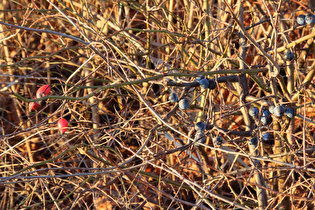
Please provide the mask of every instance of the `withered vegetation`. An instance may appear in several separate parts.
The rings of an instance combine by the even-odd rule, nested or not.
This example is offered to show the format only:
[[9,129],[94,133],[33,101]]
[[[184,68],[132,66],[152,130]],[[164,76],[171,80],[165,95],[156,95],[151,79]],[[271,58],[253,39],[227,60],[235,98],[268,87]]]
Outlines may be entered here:
[[[295,19],[302,14],[313,14],[306,1],[266,1],[158,0],[152,1],[98,0],[79,1],[69,0],[9,1],[0,2],[0,155],[1,159],[0,198],[0,209],[231,209],[314,208],[314,149],[314,76],[315,70],[314,25],[299,25]],[[185,98],[190,102],[187,109],[179,109],[176,96],[170,102],[169,96],[175,92],[179,100]],[[44,85],[50,85],[50,94],[38,99],[35,91]],[[58,129],[57,123],[60,118],[65,118],[70,125],[63,135]],[[200,87],[198,82],[203,76],[208,80],[211,88]],[[257,116],[250,116],[248,112],[251,106],[259,109]],[[42,104],[37,110],[30,110],[30,101]],[[207,128],[202,127],[196,132],[195,125],[199,122],[204,122]],[[285,113],[271,113],[273,104],[279,110],[283,109]],[[286,114],[293,107],[293,119]]]

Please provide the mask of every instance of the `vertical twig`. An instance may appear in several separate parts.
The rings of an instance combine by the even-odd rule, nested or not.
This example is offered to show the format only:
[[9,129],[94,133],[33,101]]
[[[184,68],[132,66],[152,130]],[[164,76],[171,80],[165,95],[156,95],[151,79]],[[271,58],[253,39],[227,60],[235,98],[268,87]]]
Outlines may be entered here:
[[[247,131],[252,129],[251,122],[248,112],[248,106],[247,108],[245,99],[248,94],[249,96],[249,90],[246,75],[244,74],[240,74],[239,77],[239,83],[236,84],[237,89],[239,94],[240,106],[242,107],[241,110],[243,116]],[[256,191],[259,209],[263,210],[264,209],[266,208],[267,204],[267,196],[265,188],[265,181],[262,174],[261,169],[261,164],[253,164],[254,169],[255,167],[255,179],[258,186],[256,187]],[[240,46],[240,69],[246,69],[248,65],[245,65],[245,61],[247,48],[247,42],[246,38],[240,29],[240,40],[239,38]],[[240,8],[239,9],[239,21],[242,25],[244,22],[244,18],[243,20],[244,12],[244,7],[243,2],[239,1]],[[256,156],[259,156],[258,149],[254,149],[250,146],[249,145],[250,152]]]
[[[152,68],[150,58],[150,42],[151,38],[150,33],[151,32],[147,32],[146,47],[147,48],[146,53],[146,67],[150,69]],[[150,11],[149,0],[146,0],[146,17],[147,21],[146,22],[146,26],[148,31],[150,30]]]
[[[174,2],[175,1],[171,0],[169,2],[169,7],[168,11],[169,9],[168,22],[167,29],[171,31],[172,31],[172,25],[173,17],[172,15]],[[169,59],[170,55],[170,46],[167,46],[165,49],[166,53],[165,60],[166,61]],[[170,39],[167,35],[166,39],[166,43],[170,43]]]

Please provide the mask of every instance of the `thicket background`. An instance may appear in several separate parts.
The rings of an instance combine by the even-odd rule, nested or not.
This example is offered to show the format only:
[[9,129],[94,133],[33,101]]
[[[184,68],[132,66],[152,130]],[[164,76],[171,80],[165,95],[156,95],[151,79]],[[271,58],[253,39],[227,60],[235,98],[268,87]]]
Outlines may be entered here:
[[[0,145],[0,196],[0,209],[215,209],[272,209],[314,209],[314,203],[314,73],[314,33],[312,25],[299,26],[295,20],[298,15],[312,13],[306,1],[268,1],[198,0],[108,1],[102,0],[74,1],[43,0],[35,1],[0,1]],[[296,112],[295,119],[272,116],[270,125],[262,125],[260,118],[262,112],[272,104],[293,107]],[[29,102],[36,100],[36,90],[43,85],[51,85],[51,93],[46,99],[46,104],[35,111],[29,111]],[[195,78],[200,75],[216,80],[216,89],[201,90]],[[182,110],[168,99],[173,90],[181,98],[186,97],[190,102],[189,108]],[[205,144],[197,143],[195,124],[201,121],[207,123]],[[69,127],[65,135],[58,132],[57,121],[61,118],[68,119]],[[248,115],[248,109],[253,106],[258,107],[261,113],[255,120]],[[293,61],[286,61],[284,55],[288,50],[295,54]],[[259,139],[257,148],[248,142],[253,136]],[[261,137],[266,133],[272,134],[271,140],[265,141]],[[218,136],[224,139],[222,143],[216,141]]]

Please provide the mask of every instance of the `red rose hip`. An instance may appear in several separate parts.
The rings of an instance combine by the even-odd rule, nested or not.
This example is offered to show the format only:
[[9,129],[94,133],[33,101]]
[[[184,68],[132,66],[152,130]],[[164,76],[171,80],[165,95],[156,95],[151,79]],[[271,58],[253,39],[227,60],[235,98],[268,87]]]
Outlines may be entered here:
[[36,111],[40,106],[38,103],[34,102],[30,102],[29,105],[29,110],[32,111],[32,110]]
[[36,95],[37,98],[45,97],[45,96],[49,95],[50,90],[50,86],[48,85],[44,85],[42,86],[37,90]]
[[65,133],[68,127],[68,123],[66,119],[62,118],[58,120],[58,127],[60,132]]

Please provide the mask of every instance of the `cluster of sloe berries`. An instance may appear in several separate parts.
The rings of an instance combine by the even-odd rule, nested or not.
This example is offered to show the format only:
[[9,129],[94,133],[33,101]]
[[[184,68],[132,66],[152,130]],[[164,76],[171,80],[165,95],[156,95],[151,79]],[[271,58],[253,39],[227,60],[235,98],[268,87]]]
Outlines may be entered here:
[[203,76],[199,76],[194,79],[198,82],[202,90],[204,90],[208,88],[211,89],[209,90],[215,89],[216,85],[216,83],[214,79],[207,79]]
[[188,99],[184,98],[183,98],[180,100],[179,100],[177,95],[175,91],[172,91],[172,92],[169,97],[169,100],[174,103],[178,102],[179,108],[183,110],[188,108],[190,103]]
[[310,13],[306,15],[302,14],[297,17],[296,20],[299,25],[306,25],[304,24],[314,25],[315,23],[315,15],[311,13]]
[[[259,119],[259,109],[256,107],[252,106],[249,110],[249,115],[255,119],[256,120],[260,119],[260,123],[261,121],[262,125],[267,126],[271,124],[272,122],[272,115],[277,118],[279,119],[283,117],[290,119],[290,120],[294,118],[295,114],[295,109],[291,107],[287,107],[283,105],[273,106],[275,105],[270,105],[268,108],[263,110]],[[267,141],[271,139],[272,135],[271,133],[265,133],[262,135],[262,139],[265,141]],[[255,145],[253,144],[249,143],[251,144],[249,145]]]
[[[197,82],[202,90],[211,89],[209,90],[215,89],[217,84],[215,80],[213,79],[208,79],[203,76],[198,76],[195,78],[195,82]],[[204,132],[206,128],[206,123],[202,122],[197,122],[195,126],[196,133],[194,141],[200,143],[205,143],[206,137],[204,133]],[[169,98],[169,100],[173,103],[177,103],[178,101],[178,105],[181,110],[184,110],[188,108],[190,103],[190,102],[187,98],[183,97],[180,101],[175,91],[173,89],[170,95]]]
[[[296,22],[300,25],[305,25],[307,24],[311,26],[314,26],[315,22],[315,15],[311,13],[307,14],[308,15],[303,14],[299,15],[296,19]],[[292,51],[288,50],[284,53],[284,59],[288,61],[290,61],[294,59],[294,53]]]
[[[208,128],[207,124],[201,121],[195,124],[195,130],[196,132],[194,140],[195,143],[199,143],[204,144],[206,140],[206,136],[204,132],[207,129],[211,129],[212,126],[210,125]],[[213,145],[217,147],[219,147],[223,144],[223,140],[221,136],[217,136],[216,138],[213,138]]]
[[195,142],[202,143],[202,144],[205,143],[206,139],[206,137],[204,133],[204,132],[206,128],[206,123],[202,122],[198,122],[197,124],[196,122],[195,128],[196,132],[195,139],[194,138]]
[[[205,136],[204,132],[207,128],[207,124],[203,122],[200,121],[195,124],[195,128],[196,134],[194,140],[194,142],[204,144],[206,140],[206,136]],[[221,136],[217,136],[216,138],[213,138],[213,145],[217,147],[219,147],[223,144],[223,140]]]
[[[210,90],[215,89],[216,85],[216,83],[214,79],[207,79],[203,76],[200,76],[196,77],[196,79],[197,83],[198,82],[201,89],[201,90],[210,89]],[[187,109],[188,108],[190,103],[188,99],[186,98],[185,97],[179,100],[179,99],[175,91],[172,91],[169,97],[169,100],[174,103],[178,102],[179,108],[183,110]]]

